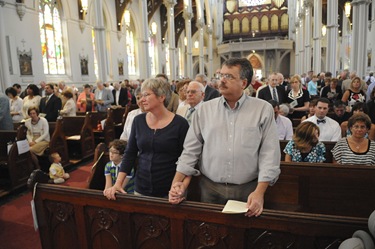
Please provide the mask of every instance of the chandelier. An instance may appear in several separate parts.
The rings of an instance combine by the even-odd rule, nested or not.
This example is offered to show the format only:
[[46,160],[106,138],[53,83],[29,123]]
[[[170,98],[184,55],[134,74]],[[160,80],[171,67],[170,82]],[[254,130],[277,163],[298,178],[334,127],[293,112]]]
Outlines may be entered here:
[[242,5],[247,6],[256,6],[264,4],[265,0],[242,0]]

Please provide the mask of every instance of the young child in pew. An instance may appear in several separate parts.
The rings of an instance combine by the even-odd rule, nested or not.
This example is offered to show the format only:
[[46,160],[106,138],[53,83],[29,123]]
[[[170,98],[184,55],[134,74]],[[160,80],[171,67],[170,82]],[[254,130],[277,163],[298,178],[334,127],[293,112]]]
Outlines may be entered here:
[[311,122],[304,122],[297,126],[293,139],[289,141],[284,150],[285,154],[285,162],[322,162],[326,161],[325,156],[326,150],[325,145],[321,142],[319,142],[319,127],[315,124]]
[[[109,148],[109,155],[110,161],[106,164],[105,168],[104,173],[106,180],[105,189],[112,187],[115,183],[117,179],[118,174],[124,153],[125,149],[127,145],[127,142],[123,140],[116,139],[110,143]],[[123,187],[125,191],[129,194],[129,193],[133,194],[134,192],[134,169],[133,169],[130,175],[127,176],[123,184]]]
[[61,164],[61,159],[60,155],[56,152],[50,155],[50,160],[52,164],[51,165],[49,169],[49,174],[52,184],[52,182],[56,184],[63,183],[68,179],[70,178],[70,176],[67,172],[66,174]]

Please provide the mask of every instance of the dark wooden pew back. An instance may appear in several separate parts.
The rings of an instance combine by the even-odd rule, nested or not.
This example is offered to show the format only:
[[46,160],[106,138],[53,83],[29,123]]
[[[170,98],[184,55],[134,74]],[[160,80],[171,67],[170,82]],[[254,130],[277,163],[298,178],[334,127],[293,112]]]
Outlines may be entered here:
[[361,217],[368,217],[375,208],[375,187],[374,183],[375,175],[375,167],[370,166],[344,165],[346,166],[323,163],[290,163],[282,162],[280,177],[274,186],[268,188],[265,197],[265,207],[271,209],[285,210],[303,212]]
[[221,213],[223,206],[203,203],[185,202],[179,205],[172,205],[165,199],[118,194],[116,201],[109,201],[103,196],[102,191],[72,188],[47,184],[38,184],[36,188],[35,203],[42,247],[47,248],[77,248],[85,249],[90,248],[104,249],[111,248],[237,248],[299,248],[310,249],[337,248],[341,241],[352,236],[353,232],[360,229],[367,231],[367,219],[342,216],[323,215],[270,210],[265,210],[261,216],[256,218],[249,218],[241,214],[225,214]]
[[105,186],[105,182],[104,169],[107,162],[109,162],[109,155],[107,145],[103,143],[99,143],[101,144],[98,144],[95,150],[94,159],[94,164],[91,171],[91,174],[88,180],[88,189],[104,190]]

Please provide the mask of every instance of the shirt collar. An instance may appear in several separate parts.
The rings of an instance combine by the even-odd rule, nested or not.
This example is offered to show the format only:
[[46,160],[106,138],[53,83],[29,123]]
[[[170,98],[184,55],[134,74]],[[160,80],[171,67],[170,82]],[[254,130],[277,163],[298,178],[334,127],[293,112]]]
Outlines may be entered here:
[[[247,95],[243,93],[242,95],[236,103],[235,108],[232,110],[236,110],[240,108],[243,104],[247,98],[248,97]],[[225,96],[222,96],[223,102],[225,108],[231,109],[229,105],[224,97]]]
[[121,163],[121,161],[117,166],[112,160],[112,163],[111,167],[120,167]]

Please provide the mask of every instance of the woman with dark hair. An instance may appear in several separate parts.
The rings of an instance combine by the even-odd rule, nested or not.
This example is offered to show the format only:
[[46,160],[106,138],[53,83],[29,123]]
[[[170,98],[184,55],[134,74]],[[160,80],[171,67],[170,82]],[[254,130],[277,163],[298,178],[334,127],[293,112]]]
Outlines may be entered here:
[[[366,104],[362,102],[358,102],[353,105],[352,110],[350,116],[352,116],[355,114],[359,113],[363,113],[368,115],[369,112]],[[351,136],[351,132],[349,128],[348,127],[348,121],[345,121],[341,123],[342,137],[347,137]],[[371,124],[368,133],[366,134],[366,138],[368,138],[371,140],[375,140],[375,124]]]
[[136,159],[138,159],[138,163],[135,178],[135,195],[141,195],[167,198],[169,191],[176,169],[176,163],[183,149],[183,145],[189,125],[185,118],[175,114],[167,109],[172,93],[169,83],[157,78],[143,81],[141,88],[141,101],[146,112],[138,115],[134,119],[130,135],[116,183],[108,189],[104,190],[104,194],[108,199],[112,200],[116,199],[115,195],[117,192],[126,193],[123,189],[123,183],[127,175],[131,174],[132,169],[135,167]]
[[361,113],[355,113],[348,121],[348,126],[350,131],[352,135],[348,137],[340,139],[336,144],[332,150],[333,157],[335,163],[344,164],[375,165],[375,142],[365,137],[371,127],[371,121],[367,114]]
[[14,123],[20,122],[24,117],[23,116],[22,109],[23,105],[23,101],[19,96],[18,98],[17,91],[12,87],[8,87],[5,92],[8,97],[9,97],[10,111],[11,116]]
[[29,118],[28,111],[29,108],[32,107],[37,107],[39,110],[39,108],[41,97],[39,93],[39,89],[35,84],[31,84],[27,86],[26,90],[27,94],[23,100],[23,106],[22,111],[24,118]]
[[36,155],[41,156],[49,145],[50,138],[48,121],[43,117],[39,117],[39,109],[34,106],[28,109],[28,114],[30,118],[25,121],[25,125],[27,128],[27,139],[29,144],[32,157],[34,165],[38,166],[38,160]]
[[333,79],[329,79],[329,85],[326,86],[322,88],[321,95],[321,97],[324,97],[330,100],[332,103],[336,101],[337,100],[341,100],[342,98],[342,91],[341,87],[337,87],[338,85],[338,79],[334,78]]
[[76,105],[73,99],[73,93],[69,90],[67,90],[63,92],[62,95],[65,101],[65,104],[63,108],[60,112],[61,115],[64,116],[76,116]]
[[321,142],[319,142],[319,127],[315,124],[311,122],[304,122],[297,126],[294,136],[293,134],[293,139],[289,141],[284,150],[285,154],[285,161],[288,162],[324,162],[325,160],[325,154],[326,150],[325,145]]
[[77,101],[77,105],[78,111],[85,112],[90,112],[95,111],[95,97],[94,93],[91,92],[91,87],[88,83],[84,86],[84,90],[79,94]]

